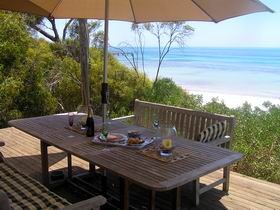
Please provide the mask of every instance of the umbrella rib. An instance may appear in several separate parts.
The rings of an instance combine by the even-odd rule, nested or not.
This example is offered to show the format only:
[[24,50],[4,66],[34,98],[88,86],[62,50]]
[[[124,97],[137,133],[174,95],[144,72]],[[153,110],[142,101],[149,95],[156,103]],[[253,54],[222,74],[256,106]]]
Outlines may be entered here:
[[252,1],[262,5],[263,6],[269,11],[272,13],[274,13],[274,11],[260,1],[258,0],[250,0]]
[[[49,11],[48,11],[37,4],[32,1],[29,1],[30,3],[39,8],[43,11],[47,13],[45,14],[49,14]],[[33,13],[31,13],[35,15],[42,16],[40,14]],[[19,12],[21,11],[12,10],[11,11]],[[26,12],[24,13],[28,13],[30,12]]]
[[129,0],[131,9],[132,11],[133,16],[134,20],[134,23],[137,23],[134,10],[132,2],[132,0]]
[[53,14],[55,10],[59,7],[63,0],[60,0],[53,9],[50,14],[51,17],[53,17]]
[[217,23],[218,21],[214,18],[204,9],[194,0],[191,1],[201,10],[209,17],[210,17],[213,22]]

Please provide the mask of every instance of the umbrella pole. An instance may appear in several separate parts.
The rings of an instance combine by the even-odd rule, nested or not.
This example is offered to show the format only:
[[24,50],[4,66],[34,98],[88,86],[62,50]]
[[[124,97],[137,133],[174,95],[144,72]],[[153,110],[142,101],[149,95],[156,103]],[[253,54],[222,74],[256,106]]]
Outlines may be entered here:
[[108,68],[108,30],[109,20],[108,22],[109,16],[109,0],[105,0],[105,14],[104,33],[104,59],[103,74],[102,93],[102,114],[103,124],[106,120],[107,112],[107,108],[109,93],[107,80],[108,71],[107,66]]

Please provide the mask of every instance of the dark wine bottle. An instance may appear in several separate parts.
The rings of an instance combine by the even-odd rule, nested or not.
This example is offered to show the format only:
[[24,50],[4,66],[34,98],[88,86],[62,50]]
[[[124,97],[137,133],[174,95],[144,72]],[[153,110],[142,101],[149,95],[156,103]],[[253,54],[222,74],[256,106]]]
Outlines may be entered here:
[[86,132],[86,136],[90,137],[94,136],[95,133],[94,130],[95,125],[94,127],[93,111],[90,105],[88,108],[88,114],[86,124],[86,128],[87,128]]

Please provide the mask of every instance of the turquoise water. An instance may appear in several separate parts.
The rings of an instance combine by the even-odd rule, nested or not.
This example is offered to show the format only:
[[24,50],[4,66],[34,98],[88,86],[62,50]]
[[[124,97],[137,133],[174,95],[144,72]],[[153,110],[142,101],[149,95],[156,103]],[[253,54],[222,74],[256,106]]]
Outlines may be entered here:
[[[168,77],[173,79],[177,84],[185,87],[189,90],[198,91],[215,92],[220,93],[279,98],[280,96],[280,48],[173,48],[167,56],[159,73],[160,77]],[[151,79],[155,79],[158,54],[157,48],[145,48],[145,70]],[[129,66],[123,57],[118,58],[124,63]],[[132,49],[126,49],[129,53]]]

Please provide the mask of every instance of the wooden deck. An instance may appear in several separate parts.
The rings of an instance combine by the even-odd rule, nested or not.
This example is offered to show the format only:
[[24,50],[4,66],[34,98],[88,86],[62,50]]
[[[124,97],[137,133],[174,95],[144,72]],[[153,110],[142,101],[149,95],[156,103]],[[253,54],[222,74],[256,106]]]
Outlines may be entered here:
[[[205,193],[201,197],[201,205],[196,209],[280,209],[280,187],[279,185],[264,181],[249,177],[233,172],[231,172],[230,188],[229,195],[224,195],[220,187]],[[3,140],[6,144],[6,146],[0,149],[7,161],[19,170],[22,171],[40,181],[40,169],[41,165],[40,158],[40,147],[39,140],[14,128],[0,129],[0,140]],[[66,154],[56,148],[50,147],[49,150],[50,155],[49,159],[50,165],[50,170],[65,168],[67,164]],[[74,157],[73,159],[74,173],[81,169],[88,169],[88,163],[79,159]],[[206,183],[210,183],[216,178],[221,176],[221,172],[219,171],[202,178],[202,182]],[[182,199],[183,201],[187,200],[183,197]],[[188,196],[187,194],[183,196]]]

